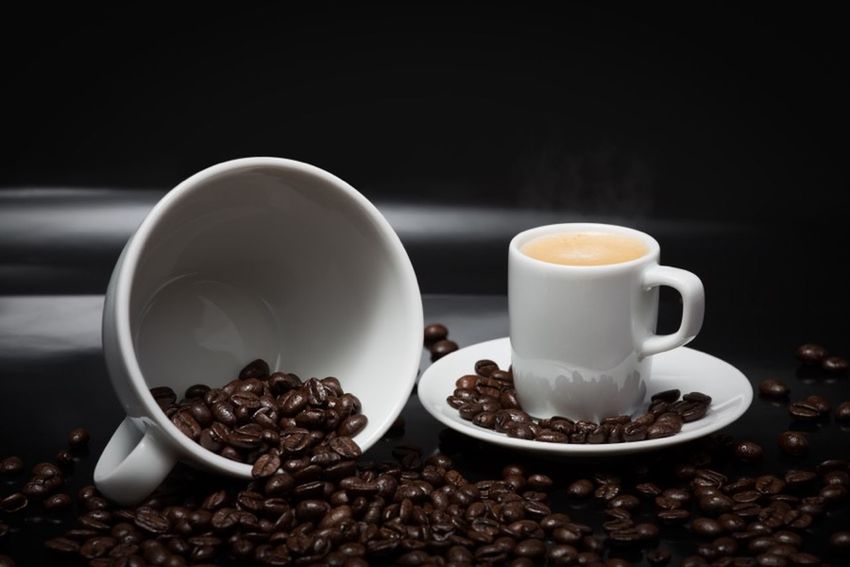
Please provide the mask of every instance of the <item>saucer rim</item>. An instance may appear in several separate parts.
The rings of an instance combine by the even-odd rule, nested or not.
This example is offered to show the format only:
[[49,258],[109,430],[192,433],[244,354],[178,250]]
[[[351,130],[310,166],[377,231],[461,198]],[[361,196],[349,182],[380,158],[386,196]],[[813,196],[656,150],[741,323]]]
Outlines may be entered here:
[[470,345],[449,354],[434,363],[423,372],[418,382],[417,393],[421,404],[431,416],[452,429],[480,440],[516,449],[521,449],[544,453],[579,456],[622,455],[667,447],[694,440],[711,434],[737,421],[749,408],[752,403],[754,395],[752,385],[747,377],[737,368],[723,359],[695,349],[683,346],[657,355],[662,357],[670,352],[679,351],[687,352],[689,356],[708,357],[726,366],[734,373],[736,388],[741,390],[732,396],[732,400],[740,396],[743,398],[734,410],[695,429],[678,433],[670,437],[648,440],[610,444],[583,444],[553,443],[513,438],[506,435],[465,423],[461,423],[442,413],[439,408],[421,395],[422,385],[434,381],[436,376],[440,376],[440,369],[453,359],[474,348],[480,348],[486,350],[510,350],[510,337],[501,337]]

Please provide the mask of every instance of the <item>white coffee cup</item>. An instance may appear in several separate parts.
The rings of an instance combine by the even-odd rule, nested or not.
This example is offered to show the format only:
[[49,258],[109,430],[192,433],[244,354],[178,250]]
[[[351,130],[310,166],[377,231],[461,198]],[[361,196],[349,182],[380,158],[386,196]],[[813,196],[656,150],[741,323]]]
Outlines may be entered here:
[[205,449],[180,432],[158,406],[148,388],[168,385],[181,397],[187,387],[198,382],[220,387],[232,379],[247,362],[262,357],[275,369],[298,373],[302,378],[337,376],[345,390],[358,396],[369,422],[354,439],[364,451],[377,441],[399,415],[413,388],[421,354],[423,316],[418,284],[408,256],[390,225],[367,199],[344,181],[314,166],[279,158],[257,157],[224,162],[197,173],[176,186],[150,212],[122,252],[109,285],[103,315],[104,354],[114,389],[128,415],[102,453],[93,476],[100,492],[120,503],[135,503],[150,494],[179,460],[205,469],[242,478],[251,478],[251,465],[233,461]]
[[[685,270],[659,265],[660,246],[654,238],[637,230],[613,225],[585,223],[568,223],[537,227],[515,235],[509,246],[509,309],[512,367],[518,398],[524,410],[534,417],[546,418],[556,415],[597,421],[605,417],[635,412],[644,399],[651,374],[651,355],[676,348],[690,342],[701,329],[704,311],[704,289],[698,277]],[[589,232],[623,235],[639,240],[648,249],[644,255],[626,262],[591,266],[555,264],[530,257],[522,251],[523,245],[541,236],[562,233],[585,233]],[[658,286],[674,287],[681,295],[684,303],[680,329],[669,335],[655,335],[658,313]]]

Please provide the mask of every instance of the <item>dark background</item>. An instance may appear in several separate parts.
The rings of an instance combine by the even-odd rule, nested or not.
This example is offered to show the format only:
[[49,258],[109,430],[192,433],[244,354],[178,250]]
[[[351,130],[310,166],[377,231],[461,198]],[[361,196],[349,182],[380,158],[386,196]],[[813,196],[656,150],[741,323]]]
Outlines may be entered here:
[[[850,211],[848,35],[842,13],[823,6],[704,4],[513,4],[360,4],[232,3],[227,6],[100,8],[30,5],[0,19],[2,126],[0,161],[0,399],[8,400],[0,417],[0,455],[21,454],[30,465],[56,453],[70,427],[86,424],[92,431],[91,455],[77,464],[73,487],[86,483],[97,456],[123,415],[109,385],[100,350],[100,306],[110,273],[124,242],[161,195],[190,174],[224,159],[271,154],[310,162],[341,176],[375,202],[403,239],[425,295],[425,319],[445,321],[461,346],[506,334],[506,245],[513,234],[530,226],[575,220],[614,222],[647,230],[661,241],[664,261],[699,274],[708,292],[705,326],[692,346],[728,360],[756,382],[771,375],[789,383],[794,400],[816,392],[837,403],[850,397],[847,376],[798,369],[791,353],[801,341],[821,341],[835,354],[850,355],[847,215]],[[803,462],[779,456],[774,438],[789,425],[783,406],[756,400],[750,411],[726,433],[763,443],[767,459],[746,474],[810,467],[827,456],[848,458],[848,430],[828,420],[813,427],[813,453]],[[409,425],[404,442],[457,452],[460,468],[493,468],[517,457],[447,436],[412,396],[404,413]],[[0,553],[14,554],[20,564],[45,564],[41,540],[63,527],[34,510],[0,541]],[[811,549],[821,554],[830,530],[848,528],[848,514],[840,509],[813,529]],[[677,324],[675,295],[662,293],[662,330]],[[693,552],[693,539],[682,533],[667,542],[680,556]],[[369,454],[381,459],[398,439],[384,442]],[[3,494],[20,480],[3,480]],[[569,468],[549,463],[555,475]]]
[[0,185],[168,189],[193,172],[222,160],[250,155],[278,155],[307,161],[333,171],[375,200],[485,204],[687,219],[750,220],[792,215],[809,219],[839,219],[850,202],[847,172],[848,36],[843,18],[829,8],[712,3],[617,6],[605,3],[510,4],[229,3],[225,8],[204,4],[183,12],[145,8],[109,10],[74,7],[37,7],[3,18],[4,150],[0,166]]
[[600,220],[645,228],[662,242],[665,262],[695,270],[706,282],[712,316],[728,313],[725,327],[741,318],[759,328],[791,325],[807,335],[826,328],[844,334],[848,302],[842,269],[850,259],[844,225],[850,206],[850,177],[847,170],[850,85],[848,35],[839,12],[825,8],[715,3],[614,6],[606,3],[509,4],[368,3],[193,4],[193,9],[32,7],[3,19],[3,150],[0,164],[0,294],[102,293],[122,244],[162,193],[189,175],[218,161],[251,155],[276,155],[311,162],[340,176],[376,202],[399,233],[413,260],[424,293],[505,293],[505,246],[512,235],[528,226],[573,220]]

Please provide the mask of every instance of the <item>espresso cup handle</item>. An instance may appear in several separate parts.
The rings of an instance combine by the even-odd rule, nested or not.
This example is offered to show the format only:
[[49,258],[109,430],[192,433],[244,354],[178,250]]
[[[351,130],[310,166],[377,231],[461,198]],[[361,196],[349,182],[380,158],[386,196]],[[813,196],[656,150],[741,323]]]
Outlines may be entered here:
[[122,505],[135,504],[142,500],[157,488],[173,468],[177,460],[176,453],[156,434],[156,426],[145,425],[139,420],[127,417],[119,426],[105,448],[96,466],[94,473],[94,482],[99,491],[108,498]]
[[682,298],[682,320],[679,328],[676,332],[666,335],[653,335],[643,341],[638,349],[639,357],[644,358],[648,356],[673,349],[688,343],[697,335],[701,328],[703,322],[705,301],[703,284],[699,278],[692,273],[682,269],[658,265],[654,265],[647,268],[642,275],[642,284],[646,290],[659,286],[670,286],[679,292]]

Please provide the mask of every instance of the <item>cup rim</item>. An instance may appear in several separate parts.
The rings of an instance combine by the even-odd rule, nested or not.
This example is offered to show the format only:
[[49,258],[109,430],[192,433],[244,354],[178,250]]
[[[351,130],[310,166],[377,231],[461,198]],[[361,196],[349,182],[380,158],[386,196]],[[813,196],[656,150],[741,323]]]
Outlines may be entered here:
[[[569,273],[577,275],[600,275],[606,273],[626,271],[653,261],[657,262],[660,255],[660,245],[656,239],[646,233],[630,227],[601,223],[583,223],[559,223],[539,226],[525,230],[515,235],[511,240],[509,246],[509,254],[512,261],[521,262],[538,269],[548,269],[563,273]],[[612,264],[592,265],[575,265],[557,264],[533,258],[522,252],[521,247],[529,241],[537,237],[560,232],[582,232],[584,231],[605,232],[615,234],[625,234],[639,239],[647,245],[649,249],[647,253],[632,260]]]
[[[145,415],[139,417],[153,421],[167,437],[169,442],[176,445],[196,461],[238,477],[251,478],[252,465],[231,460],[206,449],[180,432],[158,405],[149,390],[138,362],[130,324],[130,297],[139,261],[150,239],[166,211],[179,202],[190,197],[206,183],[222,175],[263,167],[307,174],[318,178],[343,193],[354,202],[378,231],[380,239],[388,245],[388,251],[399,267],[405,292],[414,310],[409,325],[413,335],[421,334],[424,319],[418,282],[408,255],[395,231],[373,203],[348,183],[323,169],[300,161],[276,157],[245,157],[222,162],[208,167],[183,180],[159,200],[144,219],[126,245],[113,292],[116,341],[134,395],[144,407]],[[413,390],[421,357],[420,345],[411,342],[407,372],[398,378],[407,381],[409,388],[403,391]],[[388,414],[393,417],[385,419],[368,441],[370,446],[386,432],[403,409],[409,396],[398,398]]]

